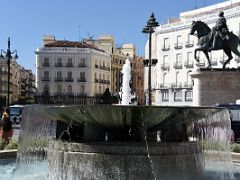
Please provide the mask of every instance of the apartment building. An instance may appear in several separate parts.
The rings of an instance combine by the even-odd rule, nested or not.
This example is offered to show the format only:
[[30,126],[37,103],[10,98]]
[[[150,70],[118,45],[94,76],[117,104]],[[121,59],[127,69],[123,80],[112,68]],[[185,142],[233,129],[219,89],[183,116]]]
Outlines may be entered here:
[[[194,51],[197,47],[198,39],[194,36],[189,36],[192,21],[202,21],[208,24],[211,29],[214,26],[218,17],[218,13],[223,10],[224,12],[229,30],[238,35],[240,31],[240,0],[233,0],[197,9],[180,13],[179,18],[173,18],[169,19],[168,23],[160,25],[156,30],[152,37],[152,58],[158,59],[158,62],[156,66],[152,68],[152,74],[153,104],[158,105],[192,105],[193,99],[193,94],[192,90],[193,86],[193,82],[190,73],[200,67],[206,67],[208,64],[204,54],[200,51],[197,55],[200,60],[198,64],[194,58]],[[209,53],[212,63],[213,68],[222,67],[222,62],[228,58],[221,49],[217,51],[213,51]],[[234,56],[227,68],[236,68],[240,67],[240,62],[239,57]],[[147,90],[148,86],[148,68],[145,68],[144,83],[144,89]],[[148,47],[148,43],[146,43],[145,50],[145,56],[148,57],[149,50]]]
[[26,102],[27,100],[34,99],[36,91],[35,82],[35,76],[32,72],[32,70],[26,69],[22,67],[20,67],[19,87],[19,93],[18,100],[20,101],[24,101]]
[[[10,76],[9,87],[10,85],[9,92],[9,99],[10,105],[18,100],[18,92],[19,74],[19,66],[14,58],[13,57],[10,61]],[[0,57],[0,96],[5,98],[5,99],[7,98],[8,90],[8,58],[2,57]]]
[[111,81],[111,59],[110,55],[96,46],[83,42],[60,40],[56,40],[54,36],[44,36],[43,41],[43,47],[37,48],[36,53],[36,85],[38,90],[37,97],[45,96],[49,96],[49,103],[55,103],[58,101],[62,102],[63,98],[66,98],[70,101],[67,103],[79,103],[77,98],[86,97],[92,97],[101,94],[108,88],[111,90],[110,79]]
[[119,45],[115,44],[114,37],[111,35],[102,35],[97,39],[95,40],[91,38],[87,39],[84,39],[84,43],[85,42],[89,44],[94,45],[98,47],[103,50],[111,56],[111,92],[115,94],[119,94],[122,83],[122,68],[124,64],[126,59],[129,59],[131,63],[132,63],[135,57],[135,55],[136,49],[134,44],[123,44]]

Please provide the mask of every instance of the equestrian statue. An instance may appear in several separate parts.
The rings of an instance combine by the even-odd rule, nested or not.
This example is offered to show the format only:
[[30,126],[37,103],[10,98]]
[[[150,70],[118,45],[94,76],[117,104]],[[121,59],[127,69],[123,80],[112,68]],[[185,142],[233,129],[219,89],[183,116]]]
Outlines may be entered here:
[[211,61],[209,57],[208,52],[212,51],[213,50],[218,50],[223,49],[223,50],[228,57],[228,59],[223,62],[223,69],[225,69],[227,64],[228,64],[233,57],[232,52],[238,56],[239,57],[240,57],[240,53],[237,48],[240,43],[240,39],[236,35],[231,32],[228,31],[228,26],[227,28],[226,20],[224,16],[224,12],[221,11],[219,14],[219,18],[216,23],[216,24],[212,29],[212,30],[209,28],[207,24],[201,21],[193,21],[191,28],[190,35],[194,35],[195,32],[197,32],[198,41],[198,45],[201,47],[195,49],[194,56],[194,57],[198,63],[200,61],[197,57],[197,51],[202,51],[205,55],[208,61],[208,68],[211,68]]

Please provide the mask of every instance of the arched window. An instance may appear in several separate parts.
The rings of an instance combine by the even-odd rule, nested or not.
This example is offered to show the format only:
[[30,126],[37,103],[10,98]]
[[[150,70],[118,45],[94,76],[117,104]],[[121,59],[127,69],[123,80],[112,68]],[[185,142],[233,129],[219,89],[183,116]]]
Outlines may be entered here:
[[176,84],[177,88],[179,86],[181,86],[180,79],[180,72],[177,72],[176,75]]

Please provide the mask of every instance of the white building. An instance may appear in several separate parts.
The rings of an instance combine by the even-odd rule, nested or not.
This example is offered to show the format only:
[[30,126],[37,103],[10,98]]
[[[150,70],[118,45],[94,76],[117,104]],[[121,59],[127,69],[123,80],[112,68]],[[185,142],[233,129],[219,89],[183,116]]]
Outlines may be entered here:
[[[152,68],[152,74],[153,104],[162,105],[192,105],[192,99],[193,95],[192,91],[193,83],[190,74],[192,71],[199,67],[204,67],[208,65],[206,58],[202,52],[198,53],[198,55],[200,62],[197,67],[194,57],[193,57],[195,48],[197,48],[197,37],[189,35],[192,21],[203,21],[208,24],[210,28],[214,26],[220,11],[224,11],[224,14],[227,20],[227,24],[229,28],[234,34],[239,35],[240,29],[240,0],[232,0],[202,8],[180,13],[180,18],[170,19],[168,23],[160,25],[152,36],[152,58],[157,58],[158,62],[156,66]],[[226,60],[226,56],[221,49],[218,51],[212,51],[210,54],[213,68],[222,67],[221,61]],[[231,68],[240,66],[239,58],[233,55],[233,59],[227,67]],[[145,68],[144,87],[146,92],[148,88],[148,68]],[[148,58],[149,48],[148,50],[148,42],[145,47],[145,58]]]
[[62,95],[85,96],[94,96],[98,94],[102,94],[106,88],[110,88],[111,63],[111,59],[110,55],[96,47],[95,46],[80,42],[55,40],[55,36],[45,36],[43,40],[44,46],[36,49],[36,86],[38,90],[38,96],[43,94],[51,96]]

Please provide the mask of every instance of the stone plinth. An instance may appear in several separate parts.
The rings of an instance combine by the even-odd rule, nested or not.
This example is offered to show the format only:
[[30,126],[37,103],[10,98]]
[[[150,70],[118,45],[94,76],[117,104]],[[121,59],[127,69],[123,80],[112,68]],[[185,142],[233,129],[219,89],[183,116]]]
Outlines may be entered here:
[[199,69],[199,70],[191,73],[194,82],[193,91],[193,105],[196,106],[210,106],[219,103],[217,104],[235,103],[238,98],[239,100],[240,96],[240,69]]
[[81,179],[88,180],[92,179],[97,180],[109,179],[113,180],[117,179],[126,180],[132,180],[161,179],[168,180],[177,179],[182,180],[203,179],[203,156],[202,149],[197,142],[179,143],[150,143],[147,145],[132,142],[128,143],[106,142],[76,143],[70,143],[58,141],[53,141],[50,145],[48,153],[49,175],[49,179],[54,180],[56,179],[61,180],[69,179],[67,180]]

